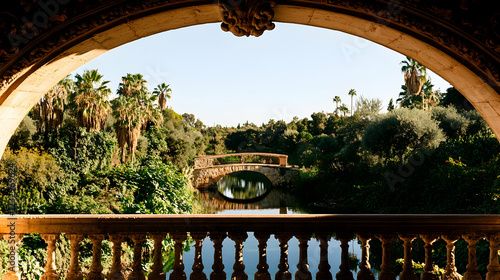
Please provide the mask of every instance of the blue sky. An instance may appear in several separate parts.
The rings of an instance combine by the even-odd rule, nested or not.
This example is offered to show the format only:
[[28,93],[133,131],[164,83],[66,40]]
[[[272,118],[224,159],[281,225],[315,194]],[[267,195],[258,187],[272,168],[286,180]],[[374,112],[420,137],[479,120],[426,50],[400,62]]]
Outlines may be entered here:
[[[168,103],[177,113],[193,113],[207,125],[220,124],[224,126],[233,126],[248,121],[257,124],[267,123],[269,119],[290,121],[295,116],[308,117],[314,112],[332,112],[335,107],[332,98],[337,94],[350,109],[350,97],[346,94],[352,88],[365,97],[382,99],[385,109],[390,99],[397,98],[403,79],[399,63],[406,57],[387,48],[355,36],[332,30],[300,25],[276,23],[276,29],[266,32],[260,37],[237,37],[220,29],[220,24],[206,24],[168,31],[135,41],[111,50],[76,70],[73,74],[82,73],[84,69],[98,69],[105,79],[111,81],[110,87],[115,93],[122,76],[128,73],[142,73],[148,81],[148,87],[151,91],[158,83],[165,82],[173,89],[172,98]],[[444,91],[451,85],[430,71],[429,75],[436,88]]]

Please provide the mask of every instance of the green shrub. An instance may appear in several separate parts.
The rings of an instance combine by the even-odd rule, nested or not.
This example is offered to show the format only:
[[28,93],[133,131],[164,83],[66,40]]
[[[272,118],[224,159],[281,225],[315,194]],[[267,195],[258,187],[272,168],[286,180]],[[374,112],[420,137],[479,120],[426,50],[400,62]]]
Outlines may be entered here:
[[402,108],[390,112],[377,118],[366,127],[362,140],[363,147],[373,153],[383,157],[390,158],[396,156],[401,160],[415,149],[426,149],[435,148],[444,140],[444,136],[436,121],[432,120],[429,114],[421,110]]
[[449,139],[461,138],[467,135],[468,129],[471,122],[469,119],[458,113],[456,108],[452,106],[447,107],[436,107],[432,108],[431,115],[434,120],[438,121],[440,127]]

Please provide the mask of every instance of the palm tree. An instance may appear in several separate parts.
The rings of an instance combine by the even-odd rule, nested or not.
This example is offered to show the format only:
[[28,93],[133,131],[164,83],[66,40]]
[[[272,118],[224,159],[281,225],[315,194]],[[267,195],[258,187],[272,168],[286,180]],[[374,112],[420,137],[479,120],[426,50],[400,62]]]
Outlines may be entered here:
[[425,111],[429,111],[431,106],[432,107],[433,107],[439,104],[439,100],[438,91],[434,91],[433,88],[434,86],[430,81],[428,78],[424,84],[422,91],[424,99],[424,109]]
[[41,98],[38,103],[34,106],[33,111],[34,118],[38,120],[37,127],[38,132],[47,132],[51,130],[57,130],[63,121],[64,112],[67,101],[68,93],[72,91],[74,85],[69,75],[60,81]]
[[133,94],[138,92],[142,90],[147,90],[146,86],[146,81],[141,74],[137,73],[138,74],[127,74],[127,76],[123,76],[122,79],[122,83],[119,84],[119,88],[117,92],[119,96],[131,97]]
[[350,94],[351,98],[351,115],[352,117],[353,109],[353,97],[357,95],[356,91],[354,89],[350,89],[348,93],[349,96]]
[[145,127],[148,121],[157,122],[161,120],[162,116],[156,104],[157,98],[148,91],[146,87],[146,82],[140,74],[128,74],[122,78],[122,82],[119,86],[118,93],[119,97],[114,100],[114,109],[113,114],[115,118],[115,126],[119,145],[122,153],[121,158],[122,162],[126,162],[126,151],[125,146],[127,145],[131,161],[133,162],[138,139],[141,134],[141,130]]
[[166,104],[167,100],[171,98],[171,95],[172,91],[169,87],[169,85],[164,84],[166,83],[161,83],[154,89],[153,94],[157,96],[158,98],[159,105],[161,110],[163,110],[166,108]]
[[85,127],[87,131],[99,131],[105,128],[107,117],[111,110],[110,104],[108,99],[111,93],[111,91],[107,85],[110,81],[103,81],[103,75],[99,74],[97,69],[84,71],[83,75],[76,74],[75,79],[75,90],[71,95],[71,102],[72,100],[78,127]]
[[335,113],[338,117],[339,102],[340,104],[341,100],[339,96],[335,96],[333,99],[333,102],[336,102],[336,109]]
[[396,102],[399,103],[400,107],[409,108],[414,108],[421,109],[423,104],[422,97],[421,95],[410,95],[408,92],[406,85],[402,85],[401,88],[403,91],[399,93],[399,97],[397,98]]
[[404,74],[404,80],[408,95],[412,96],[415,95],[422,95],[422,88],[427,79],[427,73],[426,68],[415,60],[407,56],[405,61],[401,61],[401,70]]
[[344,118],[348,112],[349,114],[349,110],[348,107],[344,104],[342,104],[339,108],[342,113],[343,111]]

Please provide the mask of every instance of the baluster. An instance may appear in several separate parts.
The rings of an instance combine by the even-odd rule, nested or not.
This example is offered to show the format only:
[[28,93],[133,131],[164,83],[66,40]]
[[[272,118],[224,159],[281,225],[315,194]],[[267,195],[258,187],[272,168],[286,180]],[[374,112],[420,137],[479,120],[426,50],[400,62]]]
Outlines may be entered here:
[[245,270],[245,266],[243,263],[243,242],[248,238],[248,234],[245,232],[236,232],[234,233],[229,233],[229,238],[233,240],[235,243],[235,262],[233,266],[233,272],[231,278],[233,280],[246,280],[249,278],[248,277],[244,271]]
[[148,277],[148,280],[165,280],[166,276],[163,270],[164,266],[163,267],[162,251],[163,243],[162,243],[166,236],[166,234],[152,234],[151,237],[154,241],[154,252],[152,270]]
[[132,268],[133,270],[129,275],[127,279],[130,280],[146,280],[145,275],[142,268],[142,244],[145,240],[146,238],[145,234],[135,234],[131,236],[131,238],[134,243],[134,251]]
[[298,280],[312,280],[312,276],[309,270],[308,259],[307,252],[308,244],[307,244],[311,236],[310,234],[300,234],[295,237],[299,240],[299,261],[297,265],[298,270],[295,275],[295,279]]
[[174,249],[175,257],[174,261],[173,270],[171,274],[169,279],[172,280],[186,280],[186,275],[184,271],[184,267],[182,255],[183,251],[183,243],[187,238],[187,234],[185,233],[174,233],[170,234],[170,236],[174,241],[175,242]]
[[481,238],[479,235],[475,234],[471,234],[469,235],[465,235],[463,236],[464,240],[468,243],[468,258],[467,271],[464,275],[464,276],[463,280],[482,280],[482,278],[479,272],[479,269],[477,265],[477,261],[476,254],[477,248],[476,244]]
[[291,280],[292,277],[290,272],[288,270],[289,266],[288,261],[288,241],[291,239],[292,235],[288,234],[280,233],[275,235],[275,238],[279,240],[280,244],[280,262],[278,266],[279,270],[276,274],[275,277],[276,280]]
[[348,253],[349,246],[348,242],[353,239],[353,234],[345,233],[337,233],[335,238],[341,242],[340,246],[341,248],[341,263],[339,267],[340,271],[336,274],[336,279],[339,280],[354,280],[353,275],[350,269],[349,262],[349,251]]
[[18,251],[19,247],[19,242],[23,239],[23,234],[13,233],[15,234],[7,234],[3,235],[4,240],[6,240],[9,244],[9,260],[7,269],[7,273],[2,277],[2,280],[21,280],[21,275],[19,271],[18,261],[19,261]]
[[330,240],[331,236],[328,234],[318,234],[316,238],[319,240],[320,244],[319,243],[320,249],[320,261],[318,267],[318,271],[316,275],[316,279],[321,280],[332,280],[332,275],[330,271],[331,266],[329,265],[328,258],[328,241]]
[[442,237],[447,243],[447,261],[446,272],[443,274],[442,279],[445,280],[459,280],[463,277],[457,271],[457,269],[455,265],[455,247],[454,243],[460,239],[460,235],[443,235]]
[[360,262],[359,266],[360,270],[357,275],[357,280],[375,280],[374,276],[370,269],[371,269],[371,267],[369,261],[369,247],[370,249],[369,241],[371,240],[371,236],[367,235],[362,235],[358,234],[357,236],[361,242],[362,256],[361,262]]
[[391,257],[391,249],[392,241],[394,240],[394,236],[392,235],[379,235],[375,236],[382,242],[382,259],[381,270],[378,276],[379,280],[394,280],[396,279],[396,275],[392,272]]
[[83,234],[66,234],[66,238],[70,241],[71,247],[71,259],[70,266],[68,270],[68,274],[66,276],[66,280],[83,280],[83,274],[81,270],[81,268],[79,264],[79,244],[82,240],[83,238]]
[[490,250],[490,259],[489,264],[487,267],[488,272],[486,275],[486,280],[499,280],[500,278],[500,268],[498,252],[499,250],[500,235],[496,234],[498,235],[489,235],[488,234],[487,239],[490,244],[489,248]]
[[113,244],[112,251],[113,249],[113,259],[111,269],[107,276],[107,280],[123,280],[126,278],[125,277],[122,271],[123,268],[121,262],[122,248],[121,246],[125,239],[125,236],[124,236],[120,234],[112,234],[114,235],[109,235],[109,239]]
[[210,275],[210,280],[226,280],[226,274],[224,271],[224,267],[222,257],[222,247],[223,247],[222,243],[223,241],[226,237],[226,233],[218,232],[216,233],[210,233],[209,236],[211,240],[214,244],[214,262],[212,266],[213,271]]
[[412,259],[412,241],[417,237],[414,235],[399,235],[399,236],[404,242],[404,257],[403,270],[400,274],[400,280],[417,280],[417,276],[415,274],[413,270]]
[[55,257],[56,243],[57,242],[59,238],[59,234],[41,234],[42,239],[48,244],[47,249],[47,260],[46,264],[44,268],[46,272],[42,275],[41,280],[58,280],[59,278],[56,271]]
[[271,277],[269,272],[268,271],[269,266],[267,263],[267,242],[270,237],[270,233],[256,232],[254,234],[259,243],[258,247],[259,249],[259,262],[257,266],[258,271],[255,273],[254,278],[256,280],[271,280]]
[[101,257],[102,253],[101,251],[102,245],[102,241],[105,237],[105,235],[101,234],[93,234],[95,235],[90,235],[89,238],[93,244],[92,249],[93,249],[93,253],[92,264],[90,268],[90,271],[87,277],[88,280],[104,280],[105,278],[104,274],[102,273],[103,267],[101,263]]
[[425,254],[425,264],[423,268],[423,272],[421,274],[421,280],[436,280],[440,277],[437,275],[433,273],[434,267],[433,269],[432,248],[432,244],[437,240],[438,236],[436,235],[422,235],[421,237],[425,244],[424,246]]
[[207,280],[207,278],[204,272],[203,273],[204,266],[202,260],[202,243],[205,238],[206,238],[207,234],[206,232],[199,232],[195,233],[190,234],[193,239],[195,242],[195,253],[194,262],[192,268],[193,271],[190,276],[190,280]]

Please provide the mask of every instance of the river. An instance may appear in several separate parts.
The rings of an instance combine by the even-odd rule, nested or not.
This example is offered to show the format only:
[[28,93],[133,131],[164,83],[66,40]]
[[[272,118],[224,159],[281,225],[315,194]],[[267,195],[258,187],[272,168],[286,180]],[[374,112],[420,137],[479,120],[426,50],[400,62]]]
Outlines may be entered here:
[[[218,215],[245,215],[250,214],[254,215],[277,214],[301,214],[305,213],[295,198],[285,190],[279,190],[272,187],[266,177],[254,172],[241,172],[228,175],[220,180],[217,186],[205,191],[198,193],[198,198],[204,209],[204,213],[210,213]],[[252,232],[248,232],[248,239],[244,242],[243,254],[246,274],[252,279],[257,270],[258,258],[258,243]],[[278,240],[272,234],[267,243],[267,262],[269,266],[269,271],[273,279],[278,269],[280,248]],[[223,243],[223,261],[227,278],[230,279],[235,258],[234,242],[227,237]],[[320,251],[319,242],[313,237],[308,244],[308,256],[309,270],[314,277],[318,270]],[[334,276],[339,270],[340,260],[340,242],[332,238],[329,243],[329,262],[332,268],[330,270]],[[212,270],[214,250],[213,243],[207,237],[203,242],[203,256],[204,272],[208,278]],[[299,254],[298,240],[294,237],[289,242],[289,271],[294,275],[297,269]],[[349,245],[351,268],[356,268],[352,273],[356,273],[357,265],[361,255],[361,250],[357,240],[352,240]],[[193,242],[183,256],[186,273],[189,277],[194,260]]]

